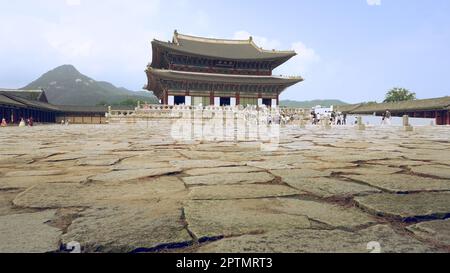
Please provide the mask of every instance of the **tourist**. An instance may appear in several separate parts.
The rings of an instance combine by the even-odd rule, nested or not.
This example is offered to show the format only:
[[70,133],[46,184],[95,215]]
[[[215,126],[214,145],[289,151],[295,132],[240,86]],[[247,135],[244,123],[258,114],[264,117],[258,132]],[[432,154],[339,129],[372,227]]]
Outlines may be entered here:
[[269,115],[267,117],[267,124],[270,125],[272,124],[272,117],[273,116]]
[[34,124],[33,117],[31,117],[27,120],[28,126],[33,127]]
[[385,115],[385,121],[387,125],[391,125],[391,114],[389,110],[386,110]]
[[386,117],[384,112],[382,115],[382,118],[381,125],[385,125],[385,123]]
[[310,117],[310,121],[312,125],[315,125],[316,123],[316,114],[314,110],[312,112],[311,110]]
[[0,126],[3,127],[7,127],[7,123],[5,118],[3,118],[1,122],[1,125]]
[[345,125],[346,125],[347,115],[347,113],[343,113],[343,117],[342,124]]
[[19,124],[19,127],[26,127],[26,124],[24,119],[22,117]]
[[335,125],[336,117],[336,113],[333,111],[332,110],[330,117],[330,121],[332,125]]
[[65,120],[63,120],[65,119],[61,120],[61,125],[64,125],[65,124]]

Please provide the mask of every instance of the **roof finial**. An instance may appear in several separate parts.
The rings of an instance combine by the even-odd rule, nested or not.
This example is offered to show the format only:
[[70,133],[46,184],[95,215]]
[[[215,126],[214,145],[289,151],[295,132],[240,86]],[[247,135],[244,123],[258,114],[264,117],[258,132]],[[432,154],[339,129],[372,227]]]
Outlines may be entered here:
[[249,38],[249,41],[253,41],[253,37],[251,35]]
[[178,35],[178,32],[175,28],[174,33],[176,35]]

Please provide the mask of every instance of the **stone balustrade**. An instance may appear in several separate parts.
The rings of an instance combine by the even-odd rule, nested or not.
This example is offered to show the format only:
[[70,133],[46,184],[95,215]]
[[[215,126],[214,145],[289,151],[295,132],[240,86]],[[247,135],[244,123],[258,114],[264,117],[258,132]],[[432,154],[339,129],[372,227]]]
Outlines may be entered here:
[[185,117],[191,118],[192,117],[199,116],[205,119],[217,117],[219,115],[236,115],[241,114],[256,113],[260,115],[283,115],[297,117],[298,119],[307,118],[305,114],[310,112],[306,109],[294,108],[269,108],[265,106],[213,106],[199,106],[177,105],[173,106],[169,105],[143,105],[139,104],[134,110],[112,110],[109,106],[107,115],[109,123],[135,123],[139,121],[153,119],[179,119]]

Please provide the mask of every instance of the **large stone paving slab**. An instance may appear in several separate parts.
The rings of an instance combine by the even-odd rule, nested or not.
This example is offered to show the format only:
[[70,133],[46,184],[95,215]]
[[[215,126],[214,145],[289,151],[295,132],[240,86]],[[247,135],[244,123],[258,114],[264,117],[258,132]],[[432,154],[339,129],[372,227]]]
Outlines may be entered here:
[[375,220],[369,215],[360,211],[356,208],[351,207],[347,208],[323,202],[310,201],[295,199],[284,199],[286,198],[278,200],[281,206],[275,209],[281,212],[293,215],[302,215],[306,216],[311,220],[322,223],[334,228],[344,228],[351,229],[375,223]]
[[110,155],[98,155],[94,157],[84,158],[77,161],[77,164],[81,166],[110,166],[114,165],[119,162],[121,158],[116,156]]
[[378,215],[397,218],[405,221],[427,219],[441,219],[450,216],[450,192],[445,192],[443,193],[428,193],[406,194],[391,194],[387,193],[383,194],[375,194],[367,196],[356,197],[355,200],[361,208]]
[[332,171],[330,170],[322,170],[302,169],[292,169],[288,170],[272,170],[270,171],[273,175],[278,176],[282,178],[286,181],[293,181],[304,178],[321,177],[326,177],[331,175]]
[[207,168],[203,168],[193,169],[185,171],[185,173],[191,176],[199,176],[213,174],[218,174],[239,173],[244,173],[259,172],[262,170],[259,168],[248,166],[239,166],[237,167],[227,167]]
[[29,188],[36,185],[48,183],[78,183],[86,181],[88,177],[87,175],[80,175],[74,174],[72,175],[65,175],[45,176],[41,176],[31,177],[27,176],[23,177],[0,177],[0,190],[11,189],[24,189]]
[[89,180],[93,181],[114,182],[126,181],[133,180],[144,179],[152,177],[166,175],[175,174],[181,172],[181,169],[172,167],[173,168],[164,168],[150,169],[128,170],[123,170],[111,171],[107,173],[96,175],[89,177]]
[[66,244],[72,241],[80,242],[83,252],[117,252],[115,253],[131,252],[141,248],[146,249],[153,249],[159,247],[164,248],[165,246],[174,244],[191,243],[192,239],[185,227],[182,217],[182,210],[175,202],[162,201],[158,203],[149,203],[143,202],[137,203],[124,203],[108,207],[94,207],[83,212],[69,227],[67,233],[62,236],[63,243]]
[[48,210],[48,211],[0,216],[0,253],[42,253],[56,251],[59,249],[59,239],[62,231],[45,223],[52,220],[55,214],[55,210]]
[[43,176],[48,176],[59,175],[63,174],[63,171],[59,170],[29,170],[25,171],[15,171],[7,172],[3,175],[6,177],[21,177],[28,176],[26,177]]
[[410,167],[411,171],[415,173],[428,175],[443,178],[449,179],[450,181],[450,166],[438,165],[426,165],[424,166],[414,166]]
[[356,232],[351,232],[339,230],[324,230],[294,229],[274,231],[259,235],[245,235],[240,237],[224,239],[199,248],[197,252],[212,253],[318,253],[368,253],[372,251],[368,249],[368,242],[379,242],[382,253],[417,253],[432,252],[437,251],[431,247],[427,246],[415,239],[407,236],[403,236],[396,233],[389,227],[385,225],[378,225]]
[[275,177],[268,173],[264,172],[255,172],[253,173],[240,173],[218,174],[213,174],[200,176],[196,176],[184,177],[183,180],[187,185],[210,185],[214,184],[218,185],[233,184],[243,184],[266,183],[271,182]]
[[402,169],[400,168],[391,167],[379,165],[364,165],[353,168],[341,169],[336,169],[333,171],[348,174],[357,174],[367,176],[392,174],[397,173],[402,171]]
[[18,195],[13,201],[14,205],[21,207],[34,208],[52,208],[75,207],[86,207],[101,204],[111,204],[139,200],[158,200],[164,198],[181,198],[180,196],[187,193],[184,185],[177,177],[162,177],[146,181],[127,183],[122,182],[112,183],[91,183],[87,184],[71,183],[56,183],[37,185]]
[[427,240],[431,241],[436,244],[447,247],[450,247],[450,218],[445,220],[439,220],[419,223],[408,227],[408,229],[412,232],[418,237]]
[[[289,173],[286,175],[282,174],[282,180],[290,186],[300,190],[311,194],[317,196],[324,198],[337,197],[344,197],[357,195],[361,195],[380,192],[378,189],[364,185],[356,183],[340,180],[335,178],[319,177],[306,178],[300,177],[298,178],[293,175]],[[280,172],[275,174],[281,174]]]
[[184,209],[187,222],[191,231],[195,234],[197,238],[205,238],[225,236],[233,236],[245,234],[258,233],[276,230],[310,228],[311,224],[307,217],[299,215],[294,215],[284,214],[274,211],[273,208],[278,206],[276,200],[272,199],[253,199],[250,200],[191,201],[186,202]]
[[381,189],[385,191],[396,193],[418,192],[425,191],[450,191],[450,180],[438,179],[424,177],[412,175],[400,174],[392,174],[388,175],[384,174],[379,174],[377,175],[345,175],[345,177],[368,184],[374,187]]
[[184,169],[188,169],[201,168],[208,167],[210,168],[221,167],[241,166],[246,165],[243,163],[233,162],[214,160],[177,160],[175,161],[171,161],[170,163],[176,167]]
[[204,186],[194,187],[190,188],[189,198],[195,200],[216,200],[239,199],[264,198],[273,197],[291,196],[301,194],[302,192],[286,186],[282,185],[263,185],[258,184],[254,185],[226,185],[208,186]]

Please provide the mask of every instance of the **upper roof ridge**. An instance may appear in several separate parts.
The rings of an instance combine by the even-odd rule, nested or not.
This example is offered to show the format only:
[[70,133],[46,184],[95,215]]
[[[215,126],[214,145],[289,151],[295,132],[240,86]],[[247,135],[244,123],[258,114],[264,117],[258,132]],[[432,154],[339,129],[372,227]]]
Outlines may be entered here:
[[252,38],[250,37],[251,38],[245,40],[233,39],[225,39],[211,38],[195,36],[192,35],[180,34],[176,31],[175,30],[174,37],[174,41],[179,42],[179,38],[194,41],[210,43],[217,43],[238,44],[251,44]]

